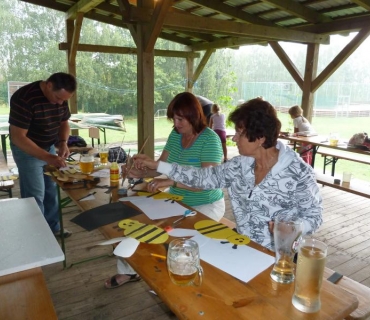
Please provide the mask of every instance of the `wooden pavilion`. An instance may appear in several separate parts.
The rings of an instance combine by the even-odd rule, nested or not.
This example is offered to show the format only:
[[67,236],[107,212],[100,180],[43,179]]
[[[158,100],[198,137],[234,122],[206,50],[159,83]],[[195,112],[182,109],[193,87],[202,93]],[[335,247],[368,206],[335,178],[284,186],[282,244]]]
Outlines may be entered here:
[[[193,84],[198,78],[213,52],[220,48],[235,48],[246,45],[270,45],[303,92],[301,105],[307,118],[311,120],[314,93],[341,65],[370,34],[370,0],[190,0],[20,0],[25,2],[64,12],[66,25],[66,42],[59,44],[59,50],[66,50],[69,73],[76,75],[76,55],[78,51],[130,54],[137,53],[138,133],[139,147],[149,137],[143,153],[154,156],[154,108],[149,107],[154,105],[154,55],[185,57],[187,64],[186,72],[187,82],[185,90],[192,91]],[[137,48],[83,44],[79,42],[81,27],[84,18],[106,23],[129,30]],[[339,34],[345,35],[354,31],[359,32],[327,66],[321,73],[317,75],[318,57],[320,44],[330,44],[330,35]],[[307,50],[304,74],[300,73],[283,48],[279,45],[279,41],[302,43],[307,46]],[[184,45],[184,52],[174,51],[154,50],[157,38],[173,41]],[[72,113],[77,113],[78,93],[70,103]],[[195,59],[201,57],[199,64],[195,65]]]

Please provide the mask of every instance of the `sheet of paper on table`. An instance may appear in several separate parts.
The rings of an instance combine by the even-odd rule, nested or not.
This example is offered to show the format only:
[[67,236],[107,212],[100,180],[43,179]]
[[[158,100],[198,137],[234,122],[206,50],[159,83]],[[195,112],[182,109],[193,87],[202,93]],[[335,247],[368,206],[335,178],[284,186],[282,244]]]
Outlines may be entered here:
[[187,209],[181,205],[176,202],[168,201],[161,199],[156,200],[152,198],[142,197],[135,197],[138,199],[130,199],[130,202],[137,206],[141,210],[152,220],[162,219],[175,216],[180,216],[184,214]]
[[200,252],[200,258],[210,264],[242,281],[247,282],[269,267],[274,263],[275,258],[271,256],[252,248],[247,245],[238,245],[236,249],[232,248],[233,244],[229,243],[223,243],[219,240],[211,239],[200,234],[191,238],[198,243]]
[[108,168],[104,168],[106,169],[101,169],[93,172],[93,173],[90,174],[90,176],[97,177],[102,177],[100,178],[109,177],[110,175],[110,169]]

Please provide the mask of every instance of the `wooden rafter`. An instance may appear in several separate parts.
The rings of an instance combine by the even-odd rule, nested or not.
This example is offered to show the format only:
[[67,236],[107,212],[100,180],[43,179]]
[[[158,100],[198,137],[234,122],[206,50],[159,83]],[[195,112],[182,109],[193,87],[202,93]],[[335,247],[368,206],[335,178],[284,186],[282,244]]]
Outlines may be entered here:
[[180,29],[191,31],[196,30],[199,32],[225,34],[232,36],[251,36],[257,39],[261,38],[279,41],[285,41],[300,42],[329,44],[329,36],[318,35],[311,33],[295,33],[296,30],[287,29],[276,27],[272,27],[255,25],[212,19],[212,23],[207,19],[204,18],[186,14],[181,14],[169,12],[166,17],[163,25],[168,28],[174,27]]
[[278,8],[293,15],[294,16],[299,17],[311,23],[318,23],[331,21],[332,20],[328,17],[318,13],[315,11],[303,5],[296,1],[288,0],[282,1],[284,0],[264,0],[263,2],[269,3]]

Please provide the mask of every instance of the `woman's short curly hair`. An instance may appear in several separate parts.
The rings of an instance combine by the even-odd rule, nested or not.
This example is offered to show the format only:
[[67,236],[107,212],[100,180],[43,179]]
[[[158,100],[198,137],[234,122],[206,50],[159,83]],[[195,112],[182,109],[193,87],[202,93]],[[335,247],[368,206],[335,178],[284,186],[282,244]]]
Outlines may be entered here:
[[192,126],[195,132],[198,133],[207,127],[207,121],[202,108],[196,96],[189,92],[183,92],[178,94],[173,98],[168,107],[167,112],[167,117],[169,120],[173,120],[175,115],[185,118]]
[[248,141],[253,142],[260,138],[265,138],[265,142],[261,145],[265,148],[275,147],[281,127],[281,123],[277,116],[276,110],[270,103],[259,98],[255,98],[246,102],[237,107],[229,116],[229,121],[234,123],[236,129],[241,129],[243,133],[248,139]]

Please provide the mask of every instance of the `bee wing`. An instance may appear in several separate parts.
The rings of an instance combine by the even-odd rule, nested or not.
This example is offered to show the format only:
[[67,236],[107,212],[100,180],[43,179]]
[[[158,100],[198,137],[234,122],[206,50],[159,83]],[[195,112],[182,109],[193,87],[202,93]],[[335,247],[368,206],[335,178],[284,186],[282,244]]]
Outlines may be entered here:
[[117,256],[120,256],[126,258],[131,256],[136,250],[140,242],[137,240],[133,238],[129,237],[127,237],[119,243],[119,244],[115,249],[113,253]]
[[175,237],[185,237],[198,235],[199,233],[197,230],[191,229],[175,228],[169,231],[168,232],[169,235]]
[[116,243],[121,241],[125,239],[127,237],[116,237],[118,238],[114,238],[107,240],[96,243],[95,245],[107,245]]

